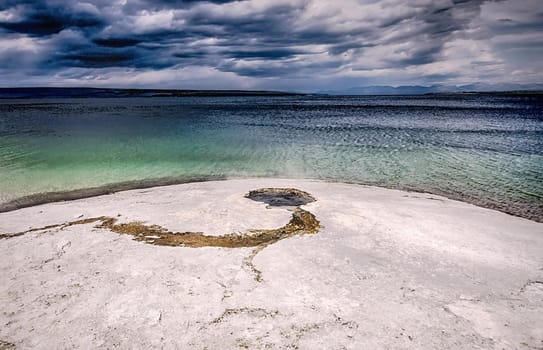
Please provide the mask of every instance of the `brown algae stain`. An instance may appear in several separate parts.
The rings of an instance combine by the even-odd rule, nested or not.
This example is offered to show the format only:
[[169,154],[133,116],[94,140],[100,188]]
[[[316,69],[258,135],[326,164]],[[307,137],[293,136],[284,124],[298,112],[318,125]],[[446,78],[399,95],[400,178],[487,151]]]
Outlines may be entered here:
[[7,234],[0,234],[0,238],[10,238],[33,232],[99,222],[96,228],[106,229],[119,234],[125,234],[133,236],[135,240],[155,245],[193,247],[224,247],[229,248],[252,247],[264,247],[285,238],[291,237],[295,235],[314,234],[318,232],[320,224],[313,214],[299,207],[299,206],[316,200],[306,192],[290,188],[265,188],[249,192],[245,197],[259,201],[265,202],[272,206],[287,207],[294,207],[290,221],[285,226],[275,229],[250,229],[243,233],[235,233],[217,236],[207,235],[201,232],[173,232],[157,225],[146,225],[140,222],[118,223],[116,218],[104,216],[83,219],[60,224],[50,225],[39,228],[35,228],[22,232]]
[[284,226],[277,229],[264,230],[250,229],[246,233],[221,235],[221,236],[206,235],[201,232],[172,232],[162,227],[155,225],[147,226],[140,222],[122,223],[118,224],[114,218],[108,218],[96,227],[98,228],[104,228],[116,233],[132,235],[135,240],[156,245],[171,246],[200,247],[225,247],[229,248],[252,247],[258,246],[264,244],[274,243],[280,240],[295,235],[302,234],[317,233],[319,224],[314,215],[307,211],[297,208],[293,213],[290,221]]

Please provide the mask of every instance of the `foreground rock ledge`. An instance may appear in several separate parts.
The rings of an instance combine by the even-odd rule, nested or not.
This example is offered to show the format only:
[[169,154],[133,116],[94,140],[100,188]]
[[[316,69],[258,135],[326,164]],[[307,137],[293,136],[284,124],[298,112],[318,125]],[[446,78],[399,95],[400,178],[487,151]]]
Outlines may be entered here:
[[[0,214],[0,233],[13,233],[42,228],[16,237],[0,239],[1,268],[0,299],[0,348],[194,348],[198,349],[265,348],[333,349],[388,348],[433,349],[437,348],[536,349],[543,347],[543,224],[435,196],[362,186],[301,180],[256,179],[197,183],[122,192],[111,195],[33,207]],[[218,236],[255,229],[272,230],[285,226],[295,211],[244,198],[248,192],[260,188],[295,188],[306,192],[317,200],[297,203],[302,211],[312,213],[320,223],[319,231],[306,235],[294,235],[268,245],[252,247],[173,247],[152,245],[98,226],[87,218],[112,217],[119,224],[136,222],[158,226],[172,232],[201,232]],[[78,225],[58,225],[78,221]]]

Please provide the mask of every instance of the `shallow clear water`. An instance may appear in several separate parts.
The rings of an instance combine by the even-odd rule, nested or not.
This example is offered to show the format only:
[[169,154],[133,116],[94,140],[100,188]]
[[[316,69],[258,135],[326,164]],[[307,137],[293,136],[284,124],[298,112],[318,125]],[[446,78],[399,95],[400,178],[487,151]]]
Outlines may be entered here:
[[328,179],[432,192],[509,212],[541,221],[543,216],[543,97],[484,95],[444,95],[438,96],[384,97],[325,97],[319,96],[251,97],[114,98],[17,100],[0,100],[0,202],[5,203],[29,195],[112,185],[129,182],[135,186],[149,180],[181,182],[197,178],[252,177],[261,176]]

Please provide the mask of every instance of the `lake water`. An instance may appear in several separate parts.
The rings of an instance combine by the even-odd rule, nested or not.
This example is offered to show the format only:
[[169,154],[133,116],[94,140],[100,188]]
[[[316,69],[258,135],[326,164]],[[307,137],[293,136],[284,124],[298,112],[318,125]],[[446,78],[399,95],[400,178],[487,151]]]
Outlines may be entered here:
[[543,96],[466,95],[329,97],[325,96],[116,98],[16,100],[0,100],[0,203],[24,203],[39,202],[55,193],[91,188],[123,188],[206,179],[257,177],[307,178],[343,181],[435,193],[543,221]]

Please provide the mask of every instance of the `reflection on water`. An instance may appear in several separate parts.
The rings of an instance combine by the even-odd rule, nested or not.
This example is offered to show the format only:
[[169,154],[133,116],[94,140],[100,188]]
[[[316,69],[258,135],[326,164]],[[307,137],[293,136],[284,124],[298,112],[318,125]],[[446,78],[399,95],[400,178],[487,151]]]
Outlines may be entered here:
[[432,192],[541,220],[543,216],[543,97],[485,95],[442,95],[436,96],[384,97],[332,97],[310,96],[270,97],[220,97],[0,100],[0,203],[32,194],[63,191],[145,180],[185,181],[194,178],[271,176],[328,179]]

